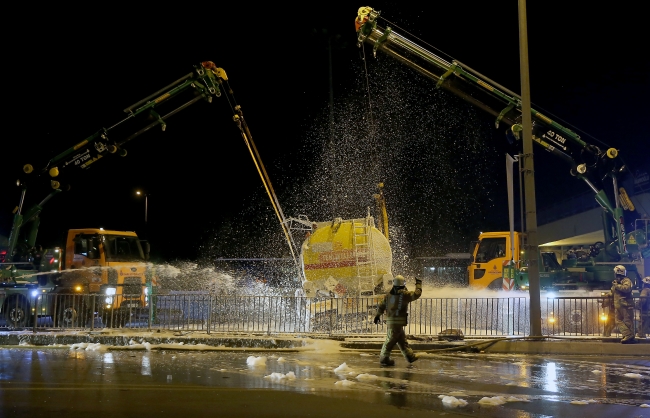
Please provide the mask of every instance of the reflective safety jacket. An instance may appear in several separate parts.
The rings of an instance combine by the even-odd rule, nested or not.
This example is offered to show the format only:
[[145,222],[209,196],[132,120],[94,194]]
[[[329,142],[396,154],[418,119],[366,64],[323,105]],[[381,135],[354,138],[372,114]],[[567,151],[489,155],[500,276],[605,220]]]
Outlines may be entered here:
[[632,284],[631,280],[627,277],[623,277],[622,279],[614,282],[611,289],[614,297],[614,308],[627,308],[634,307],[632,293]]
[[383,300],[379,305],[377,315],[381,315],[386,311],[386,325],[407,325],[407,318],[408,304],[413,301],[417,300],[422,295],[422,282],[418,279],[416,282],[416,289],[413,291],[409,291],[405,288],[399,289],[393,287],[389,293],[385,295]]

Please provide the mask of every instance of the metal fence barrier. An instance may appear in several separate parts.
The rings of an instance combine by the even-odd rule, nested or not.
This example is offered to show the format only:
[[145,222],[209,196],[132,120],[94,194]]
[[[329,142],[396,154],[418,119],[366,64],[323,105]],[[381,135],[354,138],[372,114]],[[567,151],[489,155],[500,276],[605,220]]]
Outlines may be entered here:
[[[226,333],[248,332],[259,333],[317,333],[335,335],[380,335],[386,332],[384,323],[377,325],[373,323],[381,297],[311,299],[285,296],[248,296],[185,292],[154,295],[146,300],[129,295],[117,295],[109,299],[104,295],[58,294],[45,294],[34,296],[28,300],[16,298],[4,300],[0,328],[41,330],[60,329],[90,330],[108,328],[180,330]],[[410,303],[407,330],[408,335],[436,336],[447,330],[458,330],[466,336],[524,336],[530,333],[529,299],[525,297],[505,298],[422,298]],[[614,322],[614,310],[606,303],[612,299],[592,297],[572,298],[549,298],[541,303],[542,331],[543,335],[584,336],[606,336],[618,334]],[[633,332],[640,328],[638,310]]]

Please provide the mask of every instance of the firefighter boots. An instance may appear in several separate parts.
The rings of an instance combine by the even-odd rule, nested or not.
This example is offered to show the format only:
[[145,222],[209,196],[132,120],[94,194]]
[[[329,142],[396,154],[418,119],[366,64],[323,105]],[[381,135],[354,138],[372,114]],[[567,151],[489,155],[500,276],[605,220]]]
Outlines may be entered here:
[[636,341],[634,336],[633,334],[623,338],[621,341],[622,344],[632,344],[636,343]]
[[385,358],[380,358],[380,365],[383,366],[394,366],[395,363],[394,360],[393,360],[388,357],[383,357]]

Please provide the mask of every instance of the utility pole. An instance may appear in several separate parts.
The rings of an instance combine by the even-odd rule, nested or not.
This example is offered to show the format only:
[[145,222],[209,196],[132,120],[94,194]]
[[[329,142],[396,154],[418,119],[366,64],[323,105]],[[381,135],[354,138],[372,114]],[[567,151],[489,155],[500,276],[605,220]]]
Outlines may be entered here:
[[529,291],[530,301],[530,336],[541,336],[541,317],[540,294],[536,208],[533,152],[531,108],[528,51],[526,0],[518,0],[520,60],[522,126],[523,130],[523,155],[522,164],[524,176],[525,205],[526,209],[526,244],[525,248],[528,265]]

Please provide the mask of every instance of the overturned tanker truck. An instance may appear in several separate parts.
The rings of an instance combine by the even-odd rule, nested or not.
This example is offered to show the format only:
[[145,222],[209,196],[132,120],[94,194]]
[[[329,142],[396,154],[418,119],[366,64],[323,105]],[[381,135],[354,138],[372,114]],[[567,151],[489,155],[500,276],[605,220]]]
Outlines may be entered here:
[[[286,221],[292,237],[300,237],[302,242],[298,250],[299,255],[302,287],[295,292],[308,307],[305,312],[310,316],[310,331],[331,331],[338,327],[372,327],[372,320],[376,313],[381,294],[392,285],[392,254],[388,236],[388,223],[382,183],[379,183],[379,193],[374,195],[377,207],[378,223],[369,211],[364,218],[347,219],[337,218],[330,221],[312,222],[304,215],[297,218],[290,218]],[[292,239],[297,248],[297,240]]]
[[382,183],[379,183],[379,193],[374,195],[377,207],[379,221],[377,225],[369,209],[367,216],[363,218],[349,219],[335,218],[331,221],[313,222],[303,215],[298,218],[289,218],[287,222],[293,236],[304,237],[299,249],[302,287],[301,292],[307,298],[326,297],[340,298],[349,297],[370,296],[382,293],[392,279],[392,255],[388,235],[388,224]]

